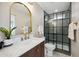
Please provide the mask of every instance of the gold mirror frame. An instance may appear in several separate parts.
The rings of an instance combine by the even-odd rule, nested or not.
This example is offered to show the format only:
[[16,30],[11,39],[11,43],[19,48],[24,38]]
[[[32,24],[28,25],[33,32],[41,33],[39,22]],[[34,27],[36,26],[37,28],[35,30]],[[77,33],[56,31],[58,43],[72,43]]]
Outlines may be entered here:
[[11,26],[11,8],[14,4],[18,3],[19,4],[25,5],[23,6],[28,9],[30,18],[30,22],[28,34],[32,32],[32,16],[31,12],[28,7],[24,4],[20,2],[16,2],[12,3],[9,10],[10,12],[10,22],[9,27],[11,28],[10,24]]

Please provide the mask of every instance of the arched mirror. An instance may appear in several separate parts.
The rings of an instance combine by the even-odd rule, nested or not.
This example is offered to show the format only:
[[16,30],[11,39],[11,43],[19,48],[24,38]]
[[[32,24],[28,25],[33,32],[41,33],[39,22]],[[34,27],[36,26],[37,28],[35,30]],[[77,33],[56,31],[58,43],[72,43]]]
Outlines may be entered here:
[[23,33],[28,33],[28,34],[32,32],[32,24],[31,13],[27,6],[22,3],[18,2],[15,2],[11,5],[10,10],[10,28],[16,27],[16,28],[12,33],[12,35],[19,35]]

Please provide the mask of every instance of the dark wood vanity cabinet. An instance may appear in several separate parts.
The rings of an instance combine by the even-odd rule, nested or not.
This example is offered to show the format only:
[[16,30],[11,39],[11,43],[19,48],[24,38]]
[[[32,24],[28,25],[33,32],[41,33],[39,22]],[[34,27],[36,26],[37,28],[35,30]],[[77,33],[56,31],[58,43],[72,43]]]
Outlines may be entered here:
[[44,42],[43,42],[39,44],[27,52],[20,56],[23,57],[44,57]]

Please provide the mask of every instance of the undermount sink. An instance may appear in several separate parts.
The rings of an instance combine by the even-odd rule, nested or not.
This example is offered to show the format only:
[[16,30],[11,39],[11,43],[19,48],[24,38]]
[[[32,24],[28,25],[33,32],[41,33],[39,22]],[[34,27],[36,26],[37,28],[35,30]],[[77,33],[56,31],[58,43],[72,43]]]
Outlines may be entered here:
[[30,44],[36,43],[40,42],[37,40],[41,39],[40,40],[44,38],[37,38],[33,37],[35,38],[32,37],[32,38],[21,41],[21,43],[26,43],[24,44],[28,43],[27,44],[31,43]]
[[26,39],[21,40],[21,37],[15,37],[17,38],[13,38],[14,44],[32,44],[37,42],[37,40],[35,39],[28,39],[24,40]]
[[27,39],[20,42],[23,44],[32,44],[38,42],[36,40],[32,39]]

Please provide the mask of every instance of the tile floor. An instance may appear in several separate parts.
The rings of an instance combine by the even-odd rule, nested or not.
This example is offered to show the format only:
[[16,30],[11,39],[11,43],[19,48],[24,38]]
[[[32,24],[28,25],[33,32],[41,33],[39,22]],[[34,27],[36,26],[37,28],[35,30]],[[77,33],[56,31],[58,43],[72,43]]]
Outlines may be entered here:
[[[50,57],[71,57],[71,56],[58,52],[54,51],[53,54],[54,55]],[[49,56],[44,56],[47,57]]]
[[71,56],[58,52],[54,51],[53,53],[53,57],[71,57]]

